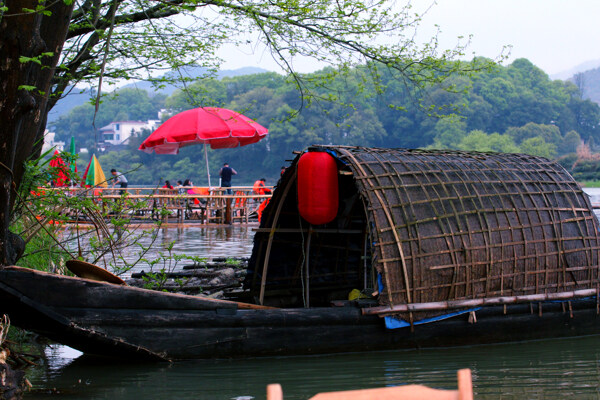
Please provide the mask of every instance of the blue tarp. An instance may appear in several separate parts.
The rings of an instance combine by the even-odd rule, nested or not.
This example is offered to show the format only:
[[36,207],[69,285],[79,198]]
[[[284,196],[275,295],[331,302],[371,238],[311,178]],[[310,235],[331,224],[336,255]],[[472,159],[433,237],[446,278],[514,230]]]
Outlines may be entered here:
[[[428,318],[413,322],[413,325],[417,325],[440,321],[456,316],[471,312],[476,311],[480,309],[480,307],[470,309],[458,311],[434,317]],[[407,327],[410,327],[410,323],[402,319],[390,316],[384,317],[385,323],[387,329],[395,329]],[[381,274],[378,274],[377,279],[380,294],[383,291],[384,287]]]

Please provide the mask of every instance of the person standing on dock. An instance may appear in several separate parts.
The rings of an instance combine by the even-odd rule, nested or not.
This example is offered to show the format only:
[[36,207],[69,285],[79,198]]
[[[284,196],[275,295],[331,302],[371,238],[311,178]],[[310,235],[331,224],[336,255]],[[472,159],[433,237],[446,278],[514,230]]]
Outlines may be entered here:
[[120,196],[126,192],[122,189],[124,189],[128,187],[128,181],[124,175],[116,170],[117,169],[111,169],[111,173],[113,176],[112,180],[113,180],[112,186],[114,187],[117,184],[119,184],[122,190],[119,191]]
[[226,161],[221,169],[220,168],[219,174],[221,178],[221,187],[229,188],[227,190],[227,194],[230,195],[232,194],[231,186],[231,179],[233,175],[237,175],[237,173],[233,168],[232,169]]

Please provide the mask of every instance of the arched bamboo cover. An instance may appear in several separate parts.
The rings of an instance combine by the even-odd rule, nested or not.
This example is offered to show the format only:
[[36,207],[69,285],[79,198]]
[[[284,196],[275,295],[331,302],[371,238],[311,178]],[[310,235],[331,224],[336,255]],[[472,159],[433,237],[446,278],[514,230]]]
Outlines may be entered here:
[[544,158],[520,154],[481,153],[323,146],[324,150],[334,152],[353,172],[355,184],[364,202],[372,244],[373,263],[382,276],[385,288],[380,297],[380,304],[388,305],[512,295],[549,293],[597,287],[600,242],[598,234],[599,225],[587,196],[569,174],[559,165]]

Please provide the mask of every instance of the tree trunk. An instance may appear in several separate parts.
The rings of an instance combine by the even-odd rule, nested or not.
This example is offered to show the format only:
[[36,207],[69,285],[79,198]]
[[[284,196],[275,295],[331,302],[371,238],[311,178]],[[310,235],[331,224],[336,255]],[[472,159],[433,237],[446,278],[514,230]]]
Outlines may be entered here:
[[16,199],[16,193],[22,181],[25,161],[31,156],[35,141],[43,137],[47,116],[46,107],[51,80],[54,74],[66,36],[73,7],[75,2],[68,4],[61,0],[51,3],[47,9],[52,15],[22,12],[26,9],[34,10],[41,4],[36,0],[6,0],[3,5],[9,9],[0,16],[0,102],[0,181],[0,266],[9,264],[15,261],[9,254],[19,254],[12,249],[9,227],[11,211]]

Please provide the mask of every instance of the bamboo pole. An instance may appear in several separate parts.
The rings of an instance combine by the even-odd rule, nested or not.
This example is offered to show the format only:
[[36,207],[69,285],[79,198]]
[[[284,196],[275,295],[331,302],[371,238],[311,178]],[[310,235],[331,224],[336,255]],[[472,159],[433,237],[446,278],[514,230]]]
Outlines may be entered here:
[[208,181],[208,185],[209,189],[211,187],[211,183],[209,166],[208,159],[207,146],[208,146],[206,142],[204,144],[204,151],[206,166]]
[[263,305],[264,301],[264,297],[266,288],[266,279],[268,270],[268,266],[271,249],[274,235],[277,229],[277,225],[278,219],[286,197],[289,191],[292,186],[296,181],[295,171],[294,176],[288,181],[284,190],[282,194],[281,201],[278,203],[277,208],[274,214],[273,219],[269,233],[269,236],[266,250],[261,279],[261,284],[259,296],[259,304]]
[[564,292],[511,296],[507,296],[473,299],[432,302],[396,305],[391,307],[387,306],[366,308],[362,310],[363,315],[381,315],[392,314],[402,312],[435,311],[475,307],[533,302],[537,302],[553,300],[567,300],[596,295],[596,289],[584,289]]
[[310,308],[310,272],[309,268],[310,264],[310,249],[312,234],[312,225],[310,225],[307,238],[305,253],[305,266],[306,270],[305,283],[305,297],[306,301],[305,308]]

